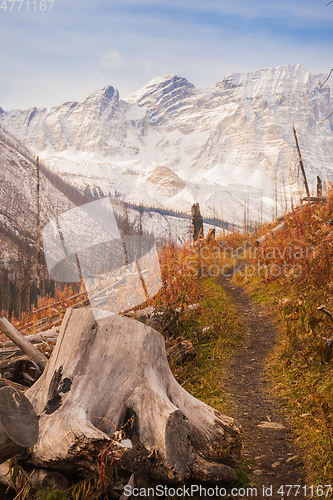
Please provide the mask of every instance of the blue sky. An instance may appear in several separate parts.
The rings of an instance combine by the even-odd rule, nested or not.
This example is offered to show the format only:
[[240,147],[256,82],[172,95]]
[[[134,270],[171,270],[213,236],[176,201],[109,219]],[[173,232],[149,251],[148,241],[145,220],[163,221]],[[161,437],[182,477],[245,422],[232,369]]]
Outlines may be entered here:
[[165,74],[179,74],[199,88],[211,87],[229,73],[250,71],[290,63],[300,63],[311,73],[328,73],[333,66],[333,4],[327,6],[328,0],[169,0],[165,1],[151,0],[53,0],[37,0],[28,2],[0,0],[0,106],[6,110],[18,108],[49,107],[71,100],[80,100],[97,89],[109,85],[118,89],[122,98],[139,89],[153,77]]

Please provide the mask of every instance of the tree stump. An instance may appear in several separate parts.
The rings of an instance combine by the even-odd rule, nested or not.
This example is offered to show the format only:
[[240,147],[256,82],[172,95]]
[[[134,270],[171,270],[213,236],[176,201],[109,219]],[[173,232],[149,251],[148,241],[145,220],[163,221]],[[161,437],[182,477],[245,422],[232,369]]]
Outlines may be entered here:
[[[83,466],[93,469],[98,455],[107,445],[112,460],[121,460],[121,465],[131,472],[141,472],[156,479],[179,481],[192,477],[202,480],[233,480],[237,477],[233,467],[238,466],[240,455],[240,429],[233,419],[225,416],[187,393],[175,380],[168,365],[163,336],[149,326],[123,316],[115,315],[95,321],[92,309],[67,309],[54,351],[42,375],[26,394],[39,416],[39,439],[31,451],[29,460],[37,466],[65,468]],[[122,445],[121,440],[126,438],[126,446]]]
[[0,463],[1,463],[21,452],[26,448],[31,446],[37,441],[38,433],[38,419],[29,400],[19,391],[13,387],[5,386],[0,389]]

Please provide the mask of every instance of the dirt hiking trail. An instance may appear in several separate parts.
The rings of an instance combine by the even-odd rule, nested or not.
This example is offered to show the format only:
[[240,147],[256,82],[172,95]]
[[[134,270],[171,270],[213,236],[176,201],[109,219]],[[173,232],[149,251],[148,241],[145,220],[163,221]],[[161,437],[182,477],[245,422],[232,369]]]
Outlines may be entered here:
[[[248,460],[251,468],[249,475],[251,479],[251,486],[256,485],[258,492],[257,498],[268,499],[305,498],[303,486],[305,485],[303,467],[291,442],[292,436],[289,426],[288,419],[282,408],[269,396],[267,379],[265,379],[264,364],[266,357],[273,348],[277,334],[276,328],[264,308],[254,303],[243,289],[232,284],[230,278],[220,277],[218,282],[224,289],[229,299],[235,306],[245,326],[245,334],[242,343],[236,350],[231,361],[225,382],[227,392],[231,395],[232,402],[233,416],[243,428],[243,457]],[[295,498],[296,488],[294,487],[287,496],[285,486],[283,491],[279,488],[285,485],[301,485],[299,492]],[[272,488],[263,493],[263,486]]]

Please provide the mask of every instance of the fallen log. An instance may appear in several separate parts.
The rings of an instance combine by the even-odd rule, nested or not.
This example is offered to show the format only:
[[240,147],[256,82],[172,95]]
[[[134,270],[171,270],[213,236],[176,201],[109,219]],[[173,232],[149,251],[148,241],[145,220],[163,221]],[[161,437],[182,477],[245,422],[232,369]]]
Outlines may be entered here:
[[330,319],[333,323],[333,315],[323,304],[321,305],[317,308],[317,310],[322,312],[326,314]]
[[[303,205],[296,208],[291,212],[287,213],[277,217],[276,220],[281,223],[272,229],[267,231],[268,232],[254,241],[257,246],[264,242],[267,238],[267,237],[273,233],[282,231],[285,227],[285,220],[292,217],[296,214],[298,214],[303,210],[307,208],[307,205]],[[318,201],[324,202],[328,201],[326,197],[305,197],[300,201],[309,201],[310,203]]]
[[301,201],[316,202],[327,203],[327,197],[325,196],[308,196],[303,198],[302,197]]
[[29,388],[23,385],[12,381],[5,378],[0,377],[0,388],[5,387],[12,387],[22,392],[24,392]]
[[[26,394],[39,416],[39,437],[37,443],[30,449],[29,461],[37,466],[65,468],[75,468],[83,465],[94,471],[96,459],[101,450],[107,448],[113,460],[120,460],[122,467],[131,472],[140,471],[150,478],[179,481],[191,477],[209,481],[222,479],[228,481],[236,479],[236,474],[233,468],[239,464],[241,446],[240,429],[233,419],[222,414],[190,395],[175,380],[168,365],[163,336],[149,326],[123,316],[115,315],[96,321],[91,309],[68,309],[63,321],[57,343],[43,374]],[[128,447],[121,444],[125,438]]]
[[42,370],[44,369],[49,359],[39,351],[28,341],[24,337],[6,318],[0,318],[0,328],[3,333],[8,337],[26,354],[34,361],[35,361]]
[[285,222],[283,222],[257,239],[256,238],[255,242],[257,246],[264,242],[267,239],[268,235],[276,233],[281,231],[285,229],[286,225]]
[[[134,474],[132,474],[126,486],[129,487],[130,490],[133,489],[133,488],[135,484],[135,479]],[[124,491],[119,500],[125,500],[131,496],[131,494],[126,494],[126,491]]]
[[[65,490],[69,488],[69,483],[67,479],[64,475],[56,471],[48,469],[44,469],[26,470],[22,469],[25,478],[31,485],[32,489],[36,491],[43,488],[45,489],[52,485],[53,485],[58,489]],[[11,467],[10,460],[0,464],[0,484],[9,487],[13,487],[11,476]]]
[[0,390],[0,463],[1,463],[21,452],[26,448],[35,444],[38,437],[38,419],[31,404],[24,394],[12,387],[2,387]]
[[[37,334],[33,335],[24,335],[24,338],[28,341],[33,344],[39,343],[42,341],[49,341],[47,340],[53,341],[57,338],[59,331],[59,327],[56,328],[54,327],[50,329],[42,332],[38,332]],[[2,342],[0,342],[0,347],[2,348],[4,347],[15,346],[15,343],[10,340]]]

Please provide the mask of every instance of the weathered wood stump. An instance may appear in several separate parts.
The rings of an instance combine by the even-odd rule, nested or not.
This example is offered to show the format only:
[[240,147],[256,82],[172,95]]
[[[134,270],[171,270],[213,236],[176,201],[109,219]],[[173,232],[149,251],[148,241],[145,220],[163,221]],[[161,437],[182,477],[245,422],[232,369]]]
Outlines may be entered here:
[[14,388],[5,386],[0,389],[0,463],[1,463],[21,452],[26,448],[31,446],[37,441],[38,433],[38,419],[29,400],[21,392]]
[[123,467],[134,472],[145,472],[146,476],[167,480],[179,481],[191,477],[203,480],[233,480],[237,477],[233,467],[237,465],[240,457],[240,430],[233,419],[225,416],[188,394],[175,380],[168,365],[163,336],[145,324],[116,314],[96,322],[91,309],[69,309],[66,313],[54,351],[42,375],[26,394],[39,416],[39,440],[31,450],[30,460],[37,466],[54,467],[75,467],[85,465],[93,470],[96,458],[103,448],[109,446],[108,452],[112,459],[120,460]]

